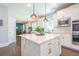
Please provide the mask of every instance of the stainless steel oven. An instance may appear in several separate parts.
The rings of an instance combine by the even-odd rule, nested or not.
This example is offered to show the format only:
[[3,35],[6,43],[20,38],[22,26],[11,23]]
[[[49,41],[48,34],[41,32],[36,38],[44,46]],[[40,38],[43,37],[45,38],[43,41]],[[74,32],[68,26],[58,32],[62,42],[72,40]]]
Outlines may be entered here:
[[77,21],[72,21],[72,43],[78,45],[79,45],[79,20],[75,20]]
[[72,41],[73,44],[79,45],[79,35],[72,35],[73,40]]
[[78,31],[79,33],[79,21],[72,21],[72,31],[76,31],[77,32]]

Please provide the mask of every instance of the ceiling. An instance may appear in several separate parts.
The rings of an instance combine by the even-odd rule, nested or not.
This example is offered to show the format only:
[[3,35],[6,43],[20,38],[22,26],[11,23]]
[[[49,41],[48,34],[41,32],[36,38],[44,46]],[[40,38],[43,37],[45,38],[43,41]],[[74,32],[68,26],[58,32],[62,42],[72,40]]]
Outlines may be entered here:
[[61,3],[57,4],[58,6],[57,5],[57,10],[60,10],[68,7],[77,3]]
[[[33,6],[32,3],[3,3],[1,4],[0,5],[2,5],[8,7],[9,9],[13,9],[17,11],[17,9],[22,11],[26,10],[24,11],[27,12],[31,11],[32,13],[33,9],[32,10]],[[60,10],[64,8],[66,8],[76,3],[47,3],[46,7],[47,5],[46,9],[47,7],[46,11],[47,9],[46,13],[48,14],[56,10]],[[45,14],[44,10],[45,12],[45,4],[43,3],[35,3],[35,12],[39,15],[44,15]]]
[[[20,13],[23,12],[21,13],[25,13],[28,14],[26,13],[32,14],[33,8],[33,4],[30,4],[30,6],[28,6],[29,2],[28,4],[26,3],[3,3],[5,4],[0,4],[7,7],[8,7],[9,11],[13,10],[12,11],[14,10],[15,12],[15,10]],[[35,6],[35,10],[36,14],[40,15],[44,15],[45,14],[44,10],[45,12],[45,4],[43,3],[36,3]],[[48,14],[49,13],[52,13],[50,12],[55,10],[55,8],[52,3],[51,3],[47,4],[47,5],[46,9],[47,7],[46,11],[47,9],[46,13]]]
[[[0,3],[0,5],[4,6],[8,8],[9,15],[10,15],[16,18],[29,18],[32,13],[33,9],[33,4],[31,3]],[[51,15],[55,13],[53,12],[55,12],[62,9],[66,8],[76,3],[47,3],[46,6],[46,13],[47,15]],[[45,14],[45,4],[43,3],[35,3],[35,13],[40,16],[44,16]]]

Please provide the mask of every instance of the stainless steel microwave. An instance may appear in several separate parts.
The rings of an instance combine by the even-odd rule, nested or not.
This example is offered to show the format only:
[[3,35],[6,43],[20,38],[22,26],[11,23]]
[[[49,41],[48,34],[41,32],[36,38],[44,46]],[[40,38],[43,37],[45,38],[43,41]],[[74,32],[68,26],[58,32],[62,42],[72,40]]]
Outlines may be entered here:
[[72,21],[72,31],[79,31],[79,20],[77,21]]

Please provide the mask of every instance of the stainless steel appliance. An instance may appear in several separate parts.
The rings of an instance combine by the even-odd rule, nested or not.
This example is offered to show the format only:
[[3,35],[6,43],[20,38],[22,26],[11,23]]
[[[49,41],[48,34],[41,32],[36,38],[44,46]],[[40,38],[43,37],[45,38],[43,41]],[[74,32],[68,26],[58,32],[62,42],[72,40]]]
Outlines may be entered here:
[[72,43],[78,45],[79,45],[79,20],[75,20],[77,21],[72,21]]
[[72,41],[73,44],[79,45],[79,35],[72,35],[73,40]]

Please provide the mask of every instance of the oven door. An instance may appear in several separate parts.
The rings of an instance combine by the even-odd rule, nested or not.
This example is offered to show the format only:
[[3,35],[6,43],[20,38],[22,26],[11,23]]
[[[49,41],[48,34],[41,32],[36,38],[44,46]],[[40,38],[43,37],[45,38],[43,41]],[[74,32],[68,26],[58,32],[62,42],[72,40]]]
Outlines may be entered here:
[[73,44],[78,44],[79,46],[79,35],[72,35],[72,37],[73,41],[72,39]]
[[79,31],[79,23],[75,23],[77,24],[72,24],[72,31]]

